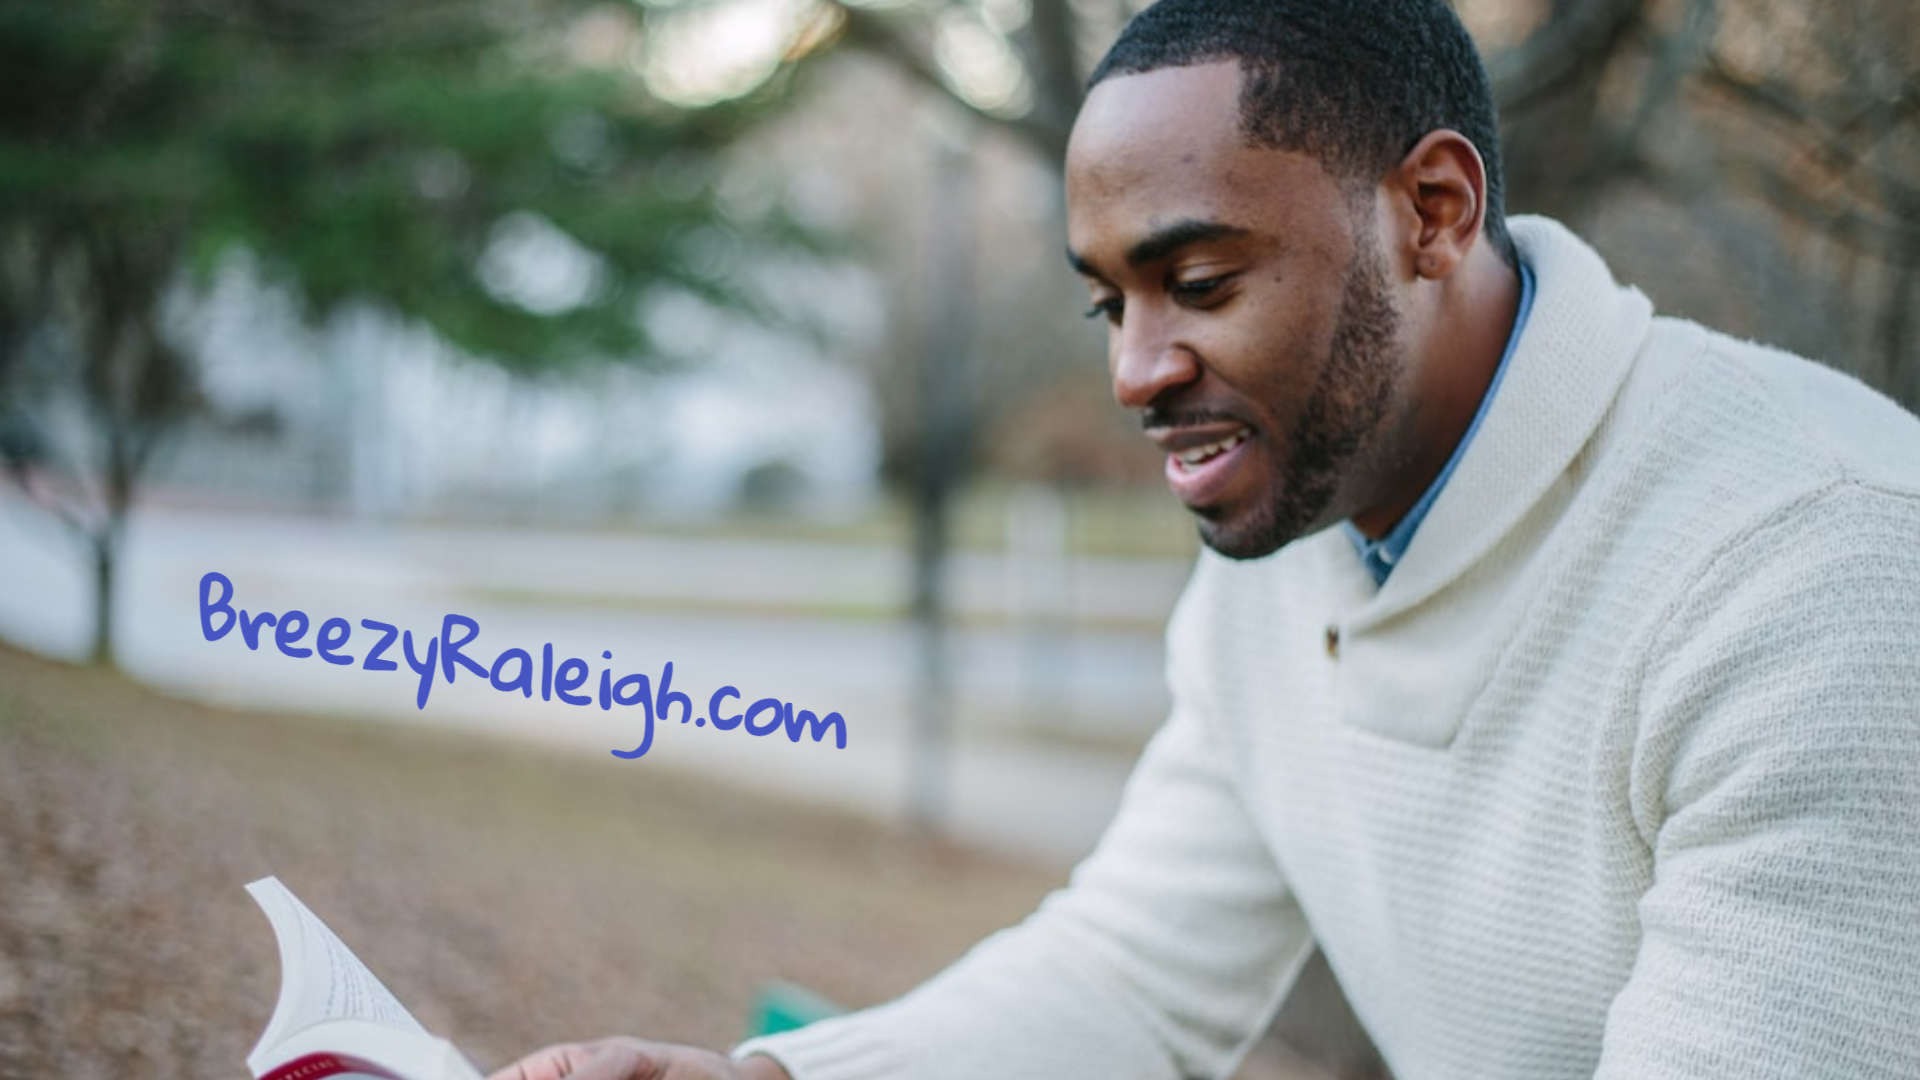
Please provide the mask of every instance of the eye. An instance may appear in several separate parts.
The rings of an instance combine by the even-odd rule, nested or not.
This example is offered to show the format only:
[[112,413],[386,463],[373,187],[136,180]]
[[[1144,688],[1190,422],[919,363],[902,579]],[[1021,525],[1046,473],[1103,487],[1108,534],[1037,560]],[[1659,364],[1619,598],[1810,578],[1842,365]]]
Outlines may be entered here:
[[1096,299],[1083,316],[1090,319],[1104,317],[1110,323],[1117,325],[1120,321],[1124,308],[1122,299],[1117,296]]
[[1200,303],[1211,297],[1228,279],[1232,275],[1222,275],[1208,278],[1183,281],[1176,281],[1169,286],[1169,291],[1179,300],[1186,303]]

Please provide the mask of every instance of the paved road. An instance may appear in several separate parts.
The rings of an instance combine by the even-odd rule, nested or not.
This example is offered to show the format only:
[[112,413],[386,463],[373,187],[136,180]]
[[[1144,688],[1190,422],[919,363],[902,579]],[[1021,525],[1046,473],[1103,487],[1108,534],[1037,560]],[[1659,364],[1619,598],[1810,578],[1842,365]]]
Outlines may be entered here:
[[[736,710],[764,695],[846,719],[847,749],[673,722],[658,726],[650,751],[630,768],[678,768],[892,816],[906,805],[914,653],[906,626],[888,618],[833,618],[806,611],[896,605],[906,580],[906,564],[895,550],[814,544],[384,525],[272,515],[155,509],[137,516],[124,555],[117,642],[126,670],[172,692],[217,702],[307,712],[342,712],[464,727],[600,750],[637,746],[647,727],[637,708],[581,708],[500,691],[466,672],[432,685],[426,709],[415,708],[418,679],[394,647],[399,670],[379,672],[282,655],[267,640],[250,652],[237,632],[211,643],[201,635],[197,590],[203,574],[216,569],[234,582],[236,607],[346,618],[356,628],[341,651],[362,660],[375,635],[358,620],[377,619],[431,638],[449,611],[473,617],[481,633],[464,651],[486,664],[510,646],[587,659],[591,692],[602,669],[657,677],[672,660],[674,689],[688,691],[702,720],[712,691],[725,684],[741,688]],[[954,675],[963,731],[953,754],[948,801],[955,832],[976,841],[1057,860],[1085,851],[1111,812],[1127,768],[1123,759],[1006,735],[1022,723],[1071,730],[1147,731],[1166,708],[1156,621],[1170,608],[1186,568],[1147,560],[1077,560],[1047,603],[1128,628],[1057,635],[1006,624],[971,625],[953,632]],[[52,655],[77,656],[86,645],[90,609],[78,550],[43,516],[9,496],[0,499],[0,637]],[[1008,585],[1033,579],[1032,569],[973,555],[958,560],[951,577],[961,610],[990,617],[1033,603]]]

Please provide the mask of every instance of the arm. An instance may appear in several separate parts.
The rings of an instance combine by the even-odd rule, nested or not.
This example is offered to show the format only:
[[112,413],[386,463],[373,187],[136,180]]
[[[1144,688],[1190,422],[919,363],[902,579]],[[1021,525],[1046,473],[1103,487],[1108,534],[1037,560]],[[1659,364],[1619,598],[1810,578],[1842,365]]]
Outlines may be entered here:
[[1197,724],[1178,713],[1143,755],[1117,817],[1095,854],[1026,923],[988,939],[945,973],[893,1004],[740,1045],[729,1060],[705,1050],[619,1038],[547,1047],[494,1074],[492,1080],[790,1080],[881,1078],[1163,1077],[1223,1074],[1238,1058],[1311,949],[1304,922],[1240,809],[1223,763]]
[[942,1078],[1162,1077],[1219,1075],[1233,1067],[1312,948],[1307,926],[1237,794],[1229,754],[1205,719],[1203,688],[1184,676],[1179,650],[1199,631],[1192,589],[1169,634],[1175,712],[1148,747],[1127,787],[1118,814],[1094,853],[1027,920],[982,942],[953,966],[895,1003],[742,1045],[735,1054],[764,1053],[778,1059],[797,1080],[861,1080],[886,1077]]
[[1655,644],[1642,690],[1642,728],[1632,782],[1635,816],[1654,853],[1654,881],[1639,903],[1643,940],[1629,980],[1610,1008],[1598,1074],[1602,1078],[1838,1076],[1920,1076],[1920,1071],[1920,820],[1920,504],[1911,497],[1844,486],[1725,552],[1676,606]]
[[1024,923],[988,938],[947,970],[894,1003],[739,1045],[728,1060],[706,1051],[623,1039],[549,1048],[495,1074],[494,1080],[973,1080],[1053,1080],[1060,1077],[1163,1078],[1223,1075],[1239,1060],[1312,949],[1306,923],[1239,798],[1230,753],[1207,723],[1203,681],[1186,674],[1181,653],[1204,633],[1195,596],[1204,572],[1182,602],[1168,635],[1174,714],[1149,745],[1127,786],[1120,809],[1096,850]]

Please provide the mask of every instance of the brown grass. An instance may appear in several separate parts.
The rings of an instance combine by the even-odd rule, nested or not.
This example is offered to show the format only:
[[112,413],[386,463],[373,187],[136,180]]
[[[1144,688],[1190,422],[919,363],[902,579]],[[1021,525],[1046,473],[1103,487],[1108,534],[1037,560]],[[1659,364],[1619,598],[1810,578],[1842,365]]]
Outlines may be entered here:
[[484,1069],[546,1042],[620,1031],[723,1048],[741,1035],[752,990],[770,977],[795,979],[849,1005],[879,1001],[915,984],[990,930],[1020,918],[1063,874],[914,839],[862,820],[741,793],[649,765],[553,753],[459,733],[219,710],[164,698],[118,676],[46,662],[0,647],[0,1077],[245,1077],[243,1058],[271,1011],[279,977],[271,934],[241,885],[273,872],[325,918],[429,1028],[450,1036]]

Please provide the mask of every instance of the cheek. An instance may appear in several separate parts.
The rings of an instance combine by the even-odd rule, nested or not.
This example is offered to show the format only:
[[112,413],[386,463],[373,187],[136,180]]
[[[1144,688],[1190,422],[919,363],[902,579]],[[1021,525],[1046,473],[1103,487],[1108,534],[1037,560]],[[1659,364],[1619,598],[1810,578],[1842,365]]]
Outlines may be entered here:
[[1228,342],[1220,342],[1220,374],[1223,380],[1266,412],[1270,419],[1285,421],[1297,413],[1326,363],[1333,332],[1332,321],[1309,312],[1294,311],[1277,302],[1264,305],[1247,304],[1244,317]]

